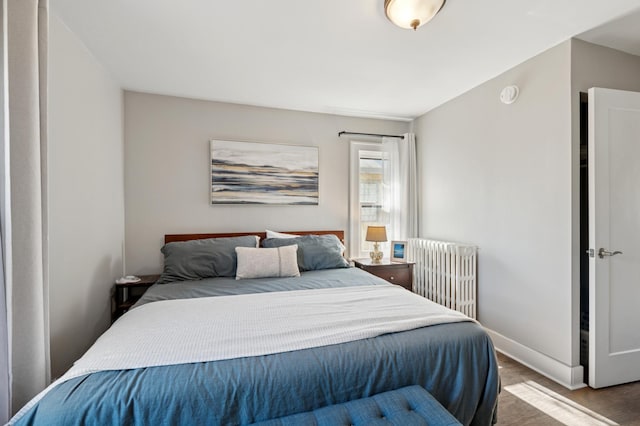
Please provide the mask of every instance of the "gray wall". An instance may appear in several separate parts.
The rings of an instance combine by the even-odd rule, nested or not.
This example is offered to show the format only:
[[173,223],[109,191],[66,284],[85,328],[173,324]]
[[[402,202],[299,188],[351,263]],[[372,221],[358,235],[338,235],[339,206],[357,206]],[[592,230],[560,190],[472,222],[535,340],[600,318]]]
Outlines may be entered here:
[[78,39],[67,29],[59,18],[52,13],[50,23],[49,135],[48,166],[49,200],[50,310],[52,378],[60,375],[110,326],[110,293],[114,279],[120,276],[123,268],[124,220],[123,100],[121,89]]
[[[490,330],[499,348],[560,382],[570,386],[578,386],[582,372],[579,365],[579,93],[595,87],[640,91],[640,57],[577,40],[570,40],[533,58],[417,119],[414,124],[417,136],[422,189],[421,236],[471,242],[479,245],[479,320]],[[498,95],[503,86],[517,84],[521,90],[519,101],[509,106],[499,103]]]
[[[162,267],[161,249],[164,234],[171,233],[242,231],[323,229],[348,229],[348,190],[349,138],[336,135],[340,130],[395,134],[407,132],[410,123],[348,117],[203,101],[125,91],[125,142],[126,270],[128,274],[157,273]],[[318,206],[211,206],[209,202],[210,159],[209,139],[217,139],[319,146],[320,178],[320,200]]]
[[[420,236],[473,243],[479,245],[478,317],[483,324],[520,348],[527,348],[551,362],[570,369],[578,364],[572,346],[572,191],[570,40],[535,57],[428,113],[416,120],[415,127],[418,143],[421,192]],[[519,99],[513,105],[504,105],[499,100],[500,89],[511,84],[519,85],[521,91]]]

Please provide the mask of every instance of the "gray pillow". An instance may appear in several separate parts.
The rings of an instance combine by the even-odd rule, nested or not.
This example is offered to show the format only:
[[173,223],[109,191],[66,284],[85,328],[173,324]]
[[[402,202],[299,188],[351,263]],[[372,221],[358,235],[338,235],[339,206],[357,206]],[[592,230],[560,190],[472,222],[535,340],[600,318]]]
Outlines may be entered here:
[[294,238],[268,238],[263,241],[263,247],[268,248],[279,247],[298,244],[298,265],[301,271],[305,271],[340,268],[348,268],[349,264],[342,254],[343,247],[339,239],[333,234],[325,235],[307,235]]
[[239,237],[216,238],[167,243],[161,250],[164,255],[164,271],[156,283],[161,284],[178,281],[189,281],[215,277],[235,277],[237,265],[236,247],[257,247],[259,239],[257,236],[243,236]]

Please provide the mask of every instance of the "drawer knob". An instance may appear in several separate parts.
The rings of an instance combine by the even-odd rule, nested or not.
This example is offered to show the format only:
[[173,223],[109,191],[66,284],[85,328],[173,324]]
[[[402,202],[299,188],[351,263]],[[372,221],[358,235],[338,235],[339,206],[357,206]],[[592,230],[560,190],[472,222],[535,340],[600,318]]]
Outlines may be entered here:
[[390,276],[390,280],[392,280],[393,281],[395,277],[394,276]]

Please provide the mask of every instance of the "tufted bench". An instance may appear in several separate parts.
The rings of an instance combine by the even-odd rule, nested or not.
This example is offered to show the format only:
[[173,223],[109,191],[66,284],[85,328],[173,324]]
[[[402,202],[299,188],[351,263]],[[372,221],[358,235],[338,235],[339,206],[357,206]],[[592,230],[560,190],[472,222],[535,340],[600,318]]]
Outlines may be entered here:
[[459,421],[454,417],[434,398],[423,388],[419,386],[409,386],[369,397],[329,406],[307,412],[262,422],[256,424],[262,426],[372,426],[395,425],[438,426],[461,425]]

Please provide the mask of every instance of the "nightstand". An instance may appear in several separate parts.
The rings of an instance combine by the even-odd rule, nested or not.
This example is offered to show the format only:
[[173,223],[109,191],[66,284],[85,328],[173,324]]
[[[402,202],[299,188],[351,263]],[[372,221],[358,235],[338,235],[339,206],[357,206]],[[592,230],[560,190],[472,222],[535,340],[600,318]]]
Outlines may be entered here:
[[408,290],[412,291],[413,270],[414,263],[408,262],[407,263],[393,262],[386,260],[382,260],[381,263],[374,263],[369,259],[353,259],[355,266],[392,283],[403,287]]
[[147,289],[157,281],[160,276],[161,275],[156,274],[152,275],[139,275],[140,281],[132,283],[116,283],[114,293],[112,299],[112,323],[130,309],[134,305]]

